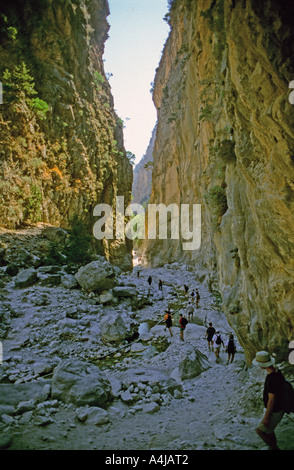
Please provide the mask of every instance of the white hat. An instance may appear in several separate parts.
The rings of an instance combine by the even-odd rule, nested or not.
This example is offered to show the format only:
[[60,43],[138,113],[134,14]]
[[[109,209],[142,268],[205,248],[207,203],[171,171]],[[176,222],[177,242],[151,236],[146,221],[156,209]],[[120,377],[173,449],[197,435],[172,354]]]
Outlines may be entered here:
[[265,368],[271,366],[275,363],[275,359],[271,357],[269,353],[265,351],[260,351],[256,353],[256,357],[255,358],[252,362],[252,364],[260,366]]

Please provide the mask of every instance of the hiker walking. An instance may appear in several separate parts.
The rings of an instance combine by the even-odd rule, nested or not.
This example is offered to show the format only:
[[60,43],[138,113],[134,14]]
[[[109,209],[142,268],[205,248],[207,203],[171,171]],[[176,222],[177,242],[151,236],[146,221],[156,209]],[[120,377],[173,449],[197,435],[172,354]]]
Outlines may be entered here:
[[190,322],[190,317],[192,317],[193,319],[194,307],[191,302],[192,301],[189,301],[187,309],[188,319]]
[[213,327],[211,321],[209,324],[209,327],[207,328],[205,336],[207,339],[209,351],[212,350],[213,346],[213,342],[212,340],[215,333],[215,328]]
[[188,321],[181,313],[180,316],[179,322],[180,326],[180,336],[181,340],[185,341],[184,340],[184,331],[188,322]]
[[275,362],[275,359],[271,357],[269,353],[265,351],[256,352],[256,356],[252,363],[267,371],[267,375],[265,380],[263,394],[263,400],[265,409],[265,413],[256,430],[256,432],[261,438],[270,448],[272,450],[278,450],[277,441],[274,431],[276,427],[283,417],[284,413],[282,406],[281,400],[283,384],[285,380],[282,373],[274,366]]
[[168,329],[170,333],[171,336],[173,336],[171,329],[172,325],[172,316],[170,310],[167,309],[165,312],[165,318],[164,316],[165,324],[165,332],[167,328]]
[[187,296],[189,289],[190,288],[186,285],[184,285],[185,296],[186,294]]
[[150,295],[151,291],[152,278],[149,274],[149,276],[147,280],[149,286],[148,287],[148,296]]
[[219,358],[220,350],[222,343],[224,347],[224,343],[222,339],[219,331],[216,331],[212,339],[214,350],[216,358],[216,362],[220,361],[219,360]]
[[194,303],[195,297],[195,293],[193,289],[190,295],[192,303],[193,301]]
[[233,362],[236,351],[236,347],[233,334],[230,334],[229,338],[226,344],[226,350],[228,354],[227,364],[229,364],[229,362]]
[[196,287],[196,295],[195,293],[196,299],[196,308],[197,308],[200,306],[198,305],[200,300],[200,295],[198,290]]
[[161,279],[159,279],[158,286],[159,290],[162,291],[163,284]]

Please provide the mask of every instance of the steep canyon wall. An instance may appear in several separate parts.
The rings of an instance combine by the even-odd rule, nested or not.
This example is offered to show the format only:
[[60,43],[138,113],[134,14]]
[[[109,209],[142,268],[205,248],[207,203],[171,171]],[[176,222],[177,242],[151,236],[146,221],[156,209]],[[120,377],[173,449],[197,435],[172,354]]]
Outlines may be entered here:
[[200,250],[182,251],[182,240],[145,240],[144,255],[146,263],[155,266],[169,262],[182,260],[193,265],[199,280],[220,291],[228,320],[245,350],[249,362],[257,350],[266,349],[285,359],[289,341],[293,339],[294,323],[294,243],[294,156],[294,108],[288,101],[290,81],[294,79],[294,47],[292,7],[288,2],[239,0],[173,0],[169,14],[171,30],[155,80],[154,100],[158,113],[157,135],[153,153],[154,161],[153,165],[151,203],[201,204],[202,216],[202,237]]
[[[3,84],[3,102],[0,106],[0,150],[1,200],[0,217],[2,226],[14,228],[25,222],[43,222],[68,227],[70,219],[76,215],[86,223],[90,231],[93,224],[93,207],[100,202],[113,205],[117,194],[125,197],[125,205],[130,203],[132,183],[132,167],[126,155],[123,142],[122,123],[114,111],[112,94],[103,67],[102,57],[109,27],[106,19],[109,13],[108,0],[73,1],[63,0],[14,0],[10,2],[2,2],[0,9],[0,79]],[[129,242],[97,242],[97,249],[118,264],[131,266]]]
[[132,194],[133,198],[131,202],[141,204],[148,203],[151,191],[152,179],[153,153],[154,144],[156,135],[156,125],[152,132],[152,133],[146,152],[138,164],[134,167],[133,178]]

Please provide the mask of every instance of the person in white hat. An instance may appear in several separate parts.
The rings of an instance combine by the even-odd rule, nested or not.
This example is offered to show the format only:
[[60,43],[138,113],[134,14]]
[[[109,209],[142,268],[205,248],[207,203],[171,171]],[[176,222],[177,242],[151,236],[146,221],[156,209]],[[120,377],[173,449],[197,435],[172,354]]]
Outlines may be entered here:
[[263,400],[265,408],[265,413],[256,430],[257,433],[268,446],[273,450],[279,450],[276,437],[274,430],[283,417],[284,413],[282,409],[281,399],[281,395],[284,379],[283,374],[274,366],[275,360],[267,351],[258,351],[252,363],[267,371],[267,375],[265,381],[263,395]]

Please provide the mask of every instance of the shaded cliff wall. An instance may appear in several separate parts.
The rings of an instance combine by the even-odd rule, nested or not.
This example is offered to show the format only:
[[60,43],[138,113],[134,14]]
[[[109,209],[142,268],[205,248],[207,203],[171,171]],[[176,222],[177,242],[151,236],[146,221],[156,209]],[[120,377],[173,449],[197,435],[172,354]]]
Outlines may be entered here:
[[293,339],[294,315],[293,311],[294,299],[293,279],[294,269],[294,197],[294,108],[288,101],[289,91],[288,84],[294,77],[293,46],[293,14],[291,5],[284,1],[174,0],[170,12],[171,30],[155,80],[154,101],[158,111],[158,126],[154,152],[151,203],[202,204],[202,242],[199,250],[183,252],[181,240],[146,240],[144,248],[145,262],[155,266],[180,259],[192,264],[199,280],[220,291],[228,320],[245,350],[248,362],[258,349],[268,349],[285,358],[289,340]]
[[133,196],[132,202],[140,204],[148,203],[150,198],[152,181],[153,152],[153,151],[156,134],[156,125],[152,132],[152,134],[145,154],[137,165],[135,166],[133,176],[132,196]]
[[[122,122],[114,112],[111,90],[104,72],[102,57],[109,27],[106,19],[109,13],[107,0],[74,1],[62,0],[16,0],[0,5],[0,77],[4,90],[3,103],[0,107],[1,175],[1,194],[2,202],[0,212],[1,224],[7,227],[17,227],[23,222],[36,222],[40,221],[67,227],[71,218],[76,214],[91,228],[94,222],[92,216],[93,208],[99,201],[113,205],[116,195],[124,195],[126,205],[130,204],[132,181],[132,167],[126,155],[123,142]],[[111,242],[107,243],[96,242],[97,249],[119,263],[124,255],[126,264],[132,265],[129,257],[130,247],[123,243]]]

